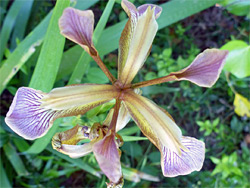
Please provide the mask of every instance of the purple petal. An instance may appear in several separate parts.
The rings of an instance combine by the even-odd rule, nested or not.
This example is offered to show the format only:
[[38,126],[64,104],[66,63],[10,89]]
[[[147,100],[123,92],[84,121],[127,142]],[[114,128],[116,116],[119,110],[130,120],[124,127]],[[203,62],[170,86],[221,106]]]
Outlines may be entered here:
[[94,47],[93,46],[92,40],[94,21],[94,16],[92,10],[82,11],[70,7],[65,9],[59,21],[59,25],[61,32],[62,36],[63,35],[70,40],[82,46],[86,51],[92,55],[96,55],[97,53]]
[[41,137],[47,132],[53,123],[54,120],[58,118],[63,117],[78,115],[82,115],[91,109],[99,105],[109,101],[116,97],[118,93],[114,87],[110,85],[88,84],[84,84],[80,85],[77,85],[53,89],[50,93],[44,93],[40,91],[25,87],[19,88],[15,96],[5,120],[8,126],[15,132],[26,139],[33,139]]
[[137,8],[140,15],[142,15],[145,11],[146,13],[146,11],[150,5],[151,9],[154,8],[155,8],[155,13],[154,11],[155,15],[155,19],[157,19],[160,15],[162,11],[162,8],[159,6],[152,4],[145,4],[141,6],[140,6]]
[[121,4],[123,9],[124,9],[127,14],[129,17],[132,16],[136,16],[138,12],[135,6],[130,2],[126,0],[122,0]]
[[107,135],[101,140],[96,143],[93,147],[93,151],[100,167],[104,174],[108,177],[110,181],[117,184],[122,176],[121,167],[120,158],[117,147],[115,141],[115,137],[112,133],[112,135]]
[[189,174],[194,171],[200,171],[203,165],[204,160],[205,156],[205,145],[203,142],[191,137],[182,137],[182,144],[187,148],[187,152],[182,150],[181,156],[162,145],[162,149],[161,154],[162,152],[161,163],[162,169],[164,176],[169,177],[174,177],[180,175],[185,175]]
[[203,53],[199,54],[191,64],[186,68],[180,71],[171,73],[168,77],[167,75],[166,78],[171,77],[171,76],[176,77],[176,80],[187,80],[192,82],[200,86],[205,87],[211,87],[217,80],[218,79],[225,62],[226,57],[228,53],[228,51],[215,49],[208,49],[203,52]]
[[41,102],[40,100],[44,97],[44,93],[40,91],[29,88],[21,87],[23,88],[19,88],[10,107],[9,111],[6,116],[5,120],[7,125],[15,132],[26,139],[32,140],[39,137],[43,136],[48,131],[52,124],[56,112],[48,109],[44,109],[40,108]]

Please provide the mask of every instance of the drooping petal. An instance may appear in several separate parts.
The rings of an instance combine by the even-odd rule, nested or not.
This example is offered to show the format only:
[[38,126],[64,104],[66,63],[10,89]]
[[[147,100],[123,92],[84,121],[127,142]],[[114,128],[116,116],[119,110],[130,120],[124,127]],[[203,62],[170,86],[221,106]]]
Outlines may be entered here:
[[93,149],[94,154],[99,165],[104,174],[108,177],[110,181],[114,183],[118,183],[122,176],[121,167],[120,158],[116,143],[115,142],[115,135],[111,134],[110,134],[108,135],[107,135],[101,140],[94,144]]
[[62,35],[69,39],[78,44],[83,48],[91,55],[97,56],[97,52],[93,45],[92,39],[94,23],[94,15],[92,11],[90,10],[83,11],[79,10],[70,7],[65,9],[59,21],[59,27]]
[[125,106],[134,120],[140,128],[144,135],[148,137],[153,144],[160,149],[162,143],[165,147],[166,146],[175,152],[179,154],[181,153],[181,149],[185,150],[185,148],[181,142],[181,136],[182,134],[179,128],[168,114],[167,114],[153,102],[147,99],[132,92],[128,92],[124,95],[123,99]]
[[166,81],[170,77],[172,77],[174,81],[175,80],[187,80],[192,82],[200,86],[205,87],[211,87],[217,80],[218,79],[225,62],[226,57],[228,53],[228,51],[215,49],[207,49],[202,53],[198,55],[195,59],[189,66],[182,70],[177,72],[170,73],[170,75],[166,76]]
[[122,83],[124,85],[130,84],[133,79],[145,61],[150,49],[154,38],[158,28],[158,25],[156,21],[156,17],[158,17],[161,11],[161,8],[155,5],[147,5],[140,7],[140,10],[138,11],[133,4],[126,0],[122,0],[122,6],[128,15],[129,19],[121,35],[119,46],[119,51],[118,74],[118,78]]
[[15,132],[26,139],[35,139],[42,136],[47,133],[47,132],[52,125],[54,120],[58,118],[63,117],[77,115],[86,113],[89,110],[99,105],[109,101],[116,97],[117,93],[116,89],[112,86],[108,85],[88,84],[84,84],[82,85],[78,85],[59,88],[53,90],[47,94],[35,89],[23,87],[19,88],[15,96],[8,113],[7,114],[5,120],[8,126]]
[[62,144],[60,149],[56,150],[64,154],[69,155],[69,157],[73,158],[77,158],[82,157],[92,152],[93,150],[93,144],[91,141],[90,143],[86,143],[82,145],[72,145]]
[[84,139],[88,139],[88,134],[90,130],[91,129],[86,126],[83,126],[77,125],[72,128],[68,130],[63,132],[59,132],[54,135],[52,139],[52,145],[54,149],[59,149],[62,144],[75,145],[80,141]]
[[161,165],[163,173],[164,176],[169,177],[174,177],[180,175],[185,175],[189,174],[194,171],[200,171],[203,165],[203,164],[205,157],[205,145],[203,142],[191,137],[182,137],[181,143],[188,149],[185,151],[182,150],[181,155],[179,155],[175,152],[162,145],[161,150]]

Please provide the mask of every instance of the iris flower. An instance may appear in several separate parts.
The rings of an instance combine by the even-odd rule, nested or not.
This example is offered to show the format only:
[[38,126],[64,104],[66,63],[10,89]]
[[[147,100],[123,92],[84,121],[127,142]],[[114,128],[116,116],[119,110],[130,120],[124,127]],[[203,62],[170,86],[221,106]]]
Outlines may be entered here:
[[[83,11],[72,8],[66,8],[62,16],[59,21],[59,25],[62,35],[81,46],[96,62],[110,80],[111,84],[102,85],[98,84],[85,84],[73,85],[54,89],[48,93],[30,88],[24,87],[19,88],[10,107],[5,120],[9,127],[18,134],[26,139],[32,140],[44,136],[51,127],[55,119],[68,116],[82,115],[92,108],[115,99],[116,101],[114,108],[110,111],[106,120],[103,125],[99,124],[90,129],[79,126],[63,133],[58,133],[53,139],[53,147],[59,151],[67,154],[72,157],[81,157],[93,151],[100,167],[110,181],[116,184],[120,182],[122,177],[120,159],[119,143],[120,139],[116,132],[124,127],[131,117],[147,138],[158,148],[161,153],[161,164],[163,175],[167,177],[174,177],[180,175],[185,175],[195,171],[199,171],[202,167],[205,154],[205,145],[203,142],[191,137],[182,136],[181,131],[169,113],[157,105],[152,101],[144,97],[138,92],[138,88],[170,81],[177,81],[186,80],[203,87],[211,87],[216,81],[220,74],[228,52],[215,49],[208,49],[197,56],[189,66],[177,72],[173,72],[163,77],[147,81],[136,83],[132,83],[134,78],[144,63],[150,53],[152,44],[158,28],[157,19],[160,15],[162,10],[159,6],[151,4],[146,4],[136,8],[133,4],[126,0],[122,0],[121,4],[129,18],[120,38],[118,60],[118,79],[114,77],[103,63],[94,45],[92,40],[94,21],[94,16],[91,10]],[[91,142],[81,145],[76,145],[78,141],[86,138],[90,138]]]

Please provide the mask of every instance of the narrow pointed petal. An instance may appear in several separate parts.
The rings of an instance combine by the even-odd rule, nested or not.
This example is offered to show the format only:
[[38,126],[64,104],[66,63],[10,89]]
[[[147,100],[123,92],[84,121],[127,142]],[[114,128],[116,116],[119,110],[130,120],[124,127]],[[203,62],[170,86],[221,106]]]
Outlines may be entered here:
[[[127,125],[131,118],[130,114],[129,113],[125,107],[123,103],[121,103],[121,107],[120,107],[118,116],[116,126],[116,132],[117,132],[122,129]],[[105,125],[109,126],[112,120],[113,115],[114,111],[114,109],[111,109],[108,114],[106,118],[103,123]]]
[[77,115],[86,113],[89,110],[99,105],[109,101],[116,97],[118,95],[116,89],[109,85],[87,84],[70,86],[67,87],[54,89],[48,94],[35,89],[23,87],[18,89],[10,108],[6,116],[5,120],[7,125],[15,132],[26,139],[32,140],[41,137],[46,134],[52,125],[54,120],[58,118],[63,117]]
[[156,104],[149,100],[132,92],[129,92],[125,94],[123,99],[125,106],[134,120],[140,128],[144,135],[148,137],[152,143],[156,145],[160,150],[160,144],[166,146],[175,152],[181,154],[181,149],[185,149],[181,143],[181,138],[182,134],[179,128],[168,114],[167,114],[160,108]]
[[122,101],[122,103],[119,111],[118,120],[117,118],[116,132],[117,132],[122,129],[127,125],[131,118],[131,117],[128,111],[125,107],[123,103]]
[[139,11],[136,9],[134,5],[126,0],[122,0],[122,6],[128,15],[129,19],[121,35],[119,46],[119,51],[118,74],[118,78],[122,83],[124,85],[130,84],[133,79],[137,73],[144,63],[148,55],[154,38],[158,28],[158,25],[156,21],[156,17],[158,17],[161,11],[161,8],[155,5],[146,5],[141,7]]
[[161,151],[161,163],[163,174],[164,176],[169,177],[174,177],[180,175],[185,175],[189,174],[194,171],[200,171],[203,165],[203,164],[205,157],[205,145],[203,142],[191,137],[182,137],[182,143],[187,149],[186,151],[182,151],[181,155],[180,155],[164,146],[162,146]]
[[93,149],[94,154],[99,165],[104,174],[108,177],[110,181],[117,184],[122,176],[121,167],[120,158],[116,143],[115,142],[115,137],[112,133],[111,135],[107,135],[101,140],[94,144]]
[[199,54],[191,64],[186,68],[180,71],[171,73],[165,78],[173,77],[175,81],[176,80],[180,81],[181,80],[187,80],[192,82],[202,87],[211,87],[217,80],[218,79],[225,62],[226,57],[228,53],[228,51],[215,49],[208,49],[203,52],[203,53]]
[[83,48],[91,55],[97,56],[97,52],[93,45],[92,39],[94,23],[94,15],[92,11],[90,10],[83,11],[79,10],[70,7],[65,9],[59,21],[59,29],[60,27],[61,34],[70,40],[78,44]]

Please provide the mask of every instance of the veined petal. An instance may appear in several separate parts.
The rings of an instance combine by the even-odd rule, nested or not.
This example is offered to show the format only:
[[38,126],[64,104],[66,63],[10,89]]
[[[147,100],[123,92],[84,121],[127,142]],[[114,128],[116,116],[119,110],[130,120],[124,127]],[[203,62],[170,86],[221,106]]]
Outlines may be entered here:
[[[95,102],[99,101],[99,104],[109,101],[114,98],[118,95],[116,88],[111,85],[91,84],[78,84],[80,85],[75,85],[64,87],[56,88],[54,89],[50,92],[41,100],[42,102],[41,106],[44,108],[48,109],[61,110],[66,110],[77,107],[77,109],[82,108],[82,105],[87,105],[88,106]],[[76,115],[78,114],[73,114]]]
[[211,87],[217,80],[218,79],[225,62],[226,57],[228,53],[228,51],[224,50],[212,49],[208,49],[203,52],[203,53],[199,54],[191,64],[186,68],[180,71],[171,73],[167,76],[165,78],[167,79],[172,76],[173,80],[187,80],[192,82],[200,86],[205,87]]
[[91,55],[96,56],[97,52],[93,45],[92,39],[94,23],[94,15],[92,11],[90,10],[83,11],[79,10],[70,7],[65,9],[59,21],[59,27],[62,35],[69,39],[78,44],[83,48]]
[[125,106],[134,120],[140,128],[144,135],[148,137],[153,144],[160,149],[160,145],[162,144],[170,149],[175,152],[179,154],[181,153],[181,149],[185,150],[185,148],[181,142],[181,138],[182,134],[181,131],[169,115],[159,108],[156,104],[149,100],[132,92],[129,92],[124,95],[123,99]]
[[203,164],[205,157],[205,146],[204,142],[203,142],[191,137],[182,137],[181,143],[188,149],[185,151],[182,150],[181,155],[179,155],[175,152],[162,145],[161,150],[161,165],[163,173],[164,176],[169,177],[174,177],[180,175],[185,175],[189,174],[194,171],[200,171],[203,165]]
[[94,144],[93,149],[94,154],[99,165],[101,169],[104,173],[109,179],[110,181],[117,184],[122,176],[121,167],[120,158],[116,143],[115,142],[115,135],[111,134],[108,135],[107,135],[101,140]]
[[18,89],[10,108],[6,116],[5,120],[7,125],[15,132],[26,139],[35,139],[42,136],[47,133],[47,132],[52,125],[54,120],[58,118],[63,117],[77,115],[86,113],[89,110],[99,105],[109,101],[116,97],[118,95],[116,89],[112,86],[108,85],[88,84],[84,84],[82,85],[69,86],[67,87],[54,89],[48,94],[35,89],[23,87]]
[[129,19],[121,35],[119,46],[119,51],[118,74],[118,78],[122,83],[124,85],[130,84],[133,79],[143,64],[146,59],[152,44],[154,38],[158,28],[158,25],[156,21],[156,17],[158,17],[161,11],[161,8],[155,5],[147,5],[140,7],[140,10],[138,11],[133,4],[126,0],[122,0],[122,6],[128,15]]

